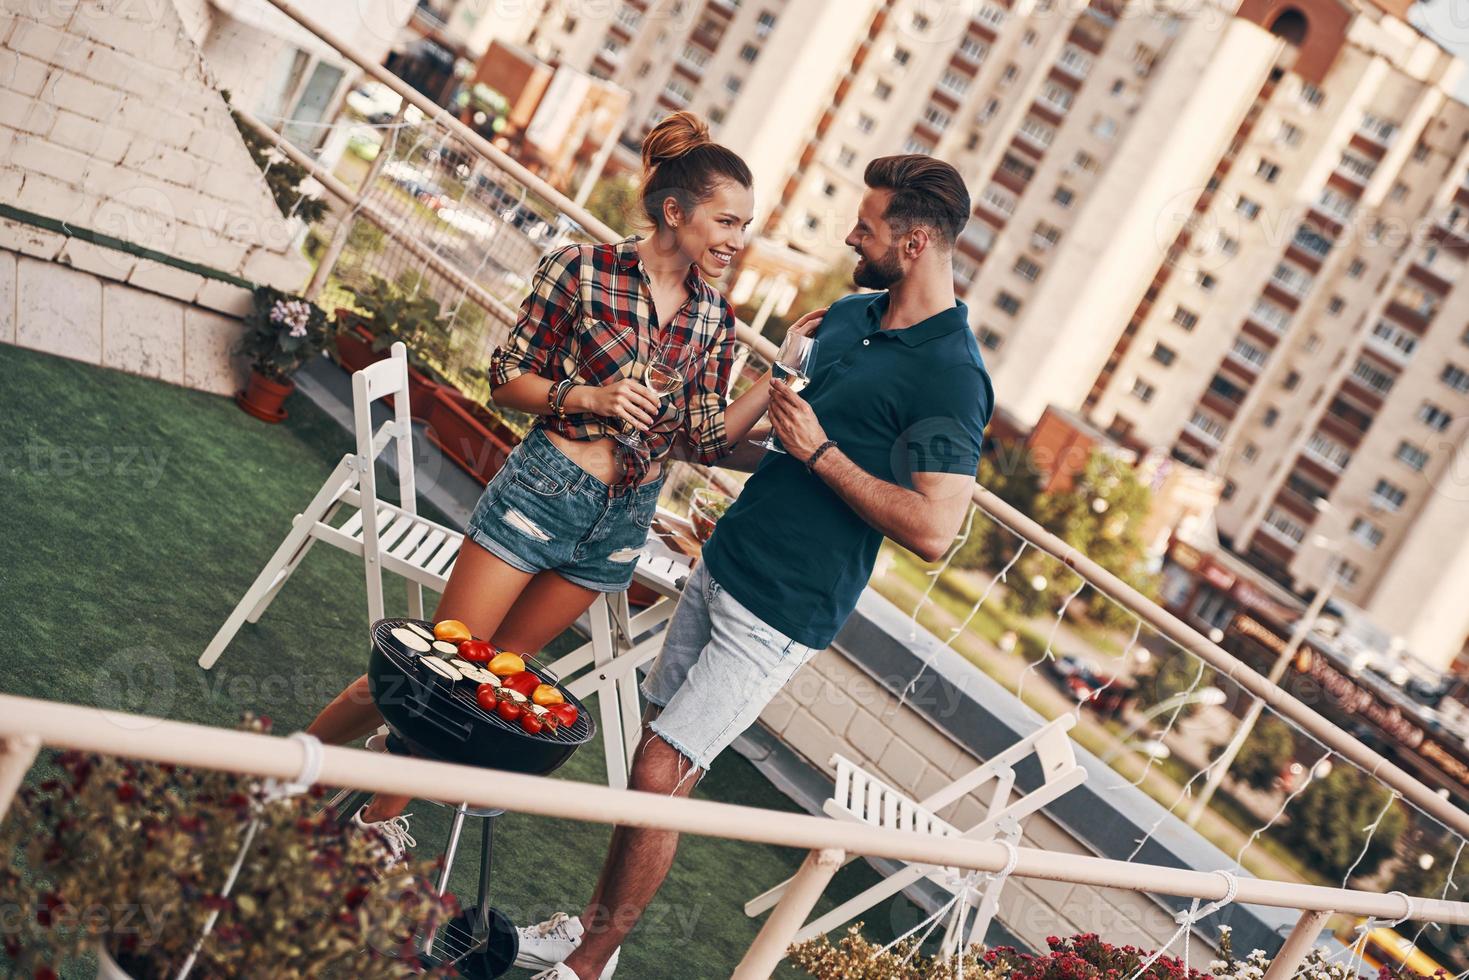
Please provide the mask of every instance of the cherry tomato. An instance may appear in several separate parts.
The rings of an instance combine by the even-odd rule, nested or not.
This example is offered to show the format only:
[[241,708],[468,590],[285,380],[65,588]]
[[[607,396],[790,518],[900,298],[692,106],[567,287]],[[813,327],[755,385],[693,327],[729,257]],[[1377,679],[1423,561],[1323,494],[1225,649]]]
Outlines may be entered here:
[[496,710],[498,699],[496,690],[493,685],[487,684],[480,684],[476,690],[476,700],[480,707],[487,712]]
[[523,730],[530,734],[539,734],[543,728],[543,724],[540,718],[530,712],[524,712],[520,718],[520,724]]
[[521,718],[524,710],[520,705],[508,700],[498,700],[495,710],[502,719],[508,722],[514,722]]
[[494,648],[486,641],[474,639],[461,641],[458,645],[458,652],[463,659],[472,663],[488,663],[495,655]]
[[579,711],[575,705],[569,702],[548,706],[548,710],[551,715],[556,717],[560,725],[564,727],[570,727],[574,725],[579,715]]

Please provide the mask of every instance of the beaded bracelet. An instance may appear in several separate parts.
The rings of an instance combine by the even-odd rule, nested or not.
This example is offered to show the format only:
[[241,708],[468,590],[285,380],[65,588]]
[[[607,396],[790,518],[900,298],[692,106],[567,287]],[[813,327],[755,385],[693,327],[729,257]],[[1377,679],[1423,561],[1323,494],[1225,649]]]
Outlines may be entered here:
[[833,440],[828,439],[818,447],[806,461],[805,464],[809,472],[814,472],[814,467],[821,456],[828,450],[837,446],[837,443]]
[[553,406],[554,410],[559,418],[565,418],[565,401],[572,389],[579,383],[572,379],[566,379],[557,386]]

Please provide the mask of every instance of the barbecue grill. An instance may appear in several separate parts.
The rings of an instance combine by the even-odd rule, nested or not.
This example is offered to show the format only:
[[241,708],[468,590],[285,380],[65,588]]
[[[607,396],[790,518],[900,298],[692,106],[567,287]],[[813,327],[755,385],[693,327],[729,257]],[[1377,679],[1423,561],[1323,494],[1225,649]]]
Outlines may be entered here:
[[[480,707],[474,696],[478,685],[470,680],[451,681],[422,662],[424,655],[400,643],[392,631],[413,624],[432,632],[432,622],[404,619],[385,619],[372,624],[368,675],[371,694],[389,729],[388,752],[536,775],[554,773],[580,745],[595,737],[596,726],[585,706],[562,687],[557,677],[531,657],[524,657],[527,667],[545,683],[554,684],[579,713],[574,724],[533,734]],[[428,960],[439,965],[450,965],[473,980],[498,977],[508,970],[517,953],[518,938],[508,918],[488,905],[494,821],[503,811],[456,804],[437,888],[441,895],[447,890],[465,820],[470,817],[482,819],[478,901],[433,934],[419,937]],[[338,811],[346,819],[357,810],[356,800],[346,799]]]
[[371,694],[388,727],[412,754],[464,764],[541,775],[556,771],[581,744],[593,738],[596,728],[590,712],[559,684],[559,679],[532,658],[525,657],[527,668],[548,684],[554,684],[578,711],[576,723],[532,734],[479,706],[475,698],[476,684],[470,681],[450,681],[423,663],[423,656],[393,637],[393,630],[413,622],[430,630],[433,623],[402,619],[386,619],[373,624],[372,649],[368,672]]

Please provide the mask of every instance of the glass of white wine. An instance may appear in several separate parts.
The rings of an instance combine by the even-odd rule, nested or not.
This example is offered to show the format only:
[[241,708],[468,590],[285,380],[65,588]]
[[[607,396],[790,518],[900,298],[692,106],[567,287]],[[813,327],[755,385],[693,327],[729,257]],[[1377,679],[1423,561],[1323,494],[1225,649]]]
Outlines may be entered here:
[[[643,382],[659,397],[661,414],[661,400],[675,394],[685,386],[684,363],[687,352],[683,344],[675,342],[666,342],[656,349],[652,357],[644,369]],[[613,437],[622,444],[631,448],[640,448],[645,444],[641,433],[627,422],[622,430],[613,433]]]
[[[814,367],[814,356],[817,346],[817,339],[806,335],[788,332],[771,367],[773,379],[785,382],[797,395],[810,384],[810,374]],[[754,444],[768,450],[785,453],[772,431],[765,439]]]

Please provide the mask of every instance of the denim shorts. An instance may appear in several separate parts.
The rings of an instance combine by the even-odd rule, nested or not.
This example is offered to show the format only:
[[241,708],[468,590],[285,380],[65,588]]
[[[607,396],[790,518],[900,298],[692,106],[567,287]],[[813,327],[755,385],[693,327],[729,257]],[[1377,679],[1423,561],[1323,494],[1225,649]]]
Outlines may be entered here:
[[701,562],[692,570],[666,632],[662,650],[640,686],[644,698],[663,709],[650,729],[701,770],[708,770],[714,758],[755,721],[774,696],[818,650],[792,640],[758,618],[719,585]]
[[609,495],[609,486],[591,475],[566,455],[537,427],[514,449],[481,496],[469,520],[466,535],[473,542],[520,571],[534,574],[551,569],[576,586],[612,594],[628,588],[649,532],[663,480],[657,479],[616,496]]

